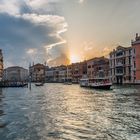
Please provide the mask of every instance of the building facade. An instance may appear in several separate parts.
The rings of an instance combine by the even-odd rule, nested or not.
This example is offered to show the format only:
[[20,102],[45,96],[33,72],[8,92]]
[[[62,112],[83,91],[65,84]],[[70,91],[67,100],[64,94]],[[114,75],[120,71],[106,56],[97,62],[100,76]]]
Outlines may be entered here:
[[35,65],[29,67],[29,75],[31,79],[32,82],[44,82],[45,80],[45,72],[46,66],[43,64],[37,63],[39,64],[35,64]]
[[110,54],[110,77],[112,82],[118,84],[123,84],[132,83],[132,76],[131,78],[132,72],[132,47],[129,47],[125,48],[127,47],[118,46],[115,51],[114,49]]
[[52,68],[47,68],[45,71],[45,81],[48,82],[54,82],[54,75],[55,67],[50,67]]
[[87,75],[89,79],[96,79],[109,77],[109,59],[108,59],[104,57],[98,57],[100,58],[95,58],[88,60],[87,61]]
[[63,83],[64,82],[66,81],[67,75],[67,67],[63,65],[58,68],[59,70],[59,80],[58,81]]
[[3,79],[1,80],[5,81],[16,82],[27,81],[28,79],[28,70],[18,66],[12,66],[14,67],[9,67],[5,69],[4,70],[3,75]]
[[73,63],[71,66],[71,72],[72,82],[75,83],[79,83],[80,79],[84,76],[82,75],[86,75],[87,73],[87,62],[85,61],[83,62],[77,63]]
[[45,75],[46,79],[46,82],[65,82],[65,80],[67,76],[67,67],[63,65],[60,66],[54,67],[53,67],[46,69]]
[[66,74],[66,79],[70,79],[68,80],[72,81],[72,65],[68,65],[67,67]]
[[140,84],[140,37],[137,33],[135,38],[136,39],[132,41],[132,76],[131,74],[132,78],[132,82],[138,84]]
[[1,48],[0,50],[0,82],[2,80],[3,72],[3,56]]

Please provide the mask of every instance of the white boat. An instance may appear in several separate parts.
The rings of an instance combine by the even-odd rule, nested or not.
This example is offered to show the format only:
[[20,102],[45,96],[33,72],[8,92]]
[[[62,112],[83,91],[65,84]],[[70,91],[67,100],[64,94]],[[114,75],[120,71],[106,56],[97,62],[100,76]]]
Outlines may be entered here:
[[35,83],[36,86],[43,86],[45,84],[43,83]]
[[110,78],[105,77],[107,78],[92,78],[94,79],[82,78],[80,81],[80,86],[83,87],[88,87],[98,89],[104,89],[109,90],[112,85],[112,84],[109,79]]
[[93,88],[102,89],[111,89],[109,88],[113,85],[112,84],[109,79],[108,77],[105,77],[101,78],[97,78],[89,79],[89,87]]
[[81,87],[88,87],[89,83],[89,79],[87,78],[83,78],[79,80],[81,81],[79,82]]

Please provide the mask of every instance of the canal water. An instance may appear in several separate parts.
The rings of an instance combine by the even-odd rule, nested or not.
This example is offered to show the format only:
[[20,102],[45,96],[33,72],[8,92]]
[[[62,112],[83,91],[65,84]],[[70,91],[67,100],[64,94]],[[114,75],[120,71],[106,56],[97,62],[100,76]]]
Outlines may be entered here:
[[50,84],[46,84],[42,87],[37,87],[33,85],[31,91],[27,88],[10,88],[0,89],[0,140],[139,140],[140,138],[140,87],[138,86],[114,87],[114,89],[109,91],[97,90],[82,88],[77,85]]

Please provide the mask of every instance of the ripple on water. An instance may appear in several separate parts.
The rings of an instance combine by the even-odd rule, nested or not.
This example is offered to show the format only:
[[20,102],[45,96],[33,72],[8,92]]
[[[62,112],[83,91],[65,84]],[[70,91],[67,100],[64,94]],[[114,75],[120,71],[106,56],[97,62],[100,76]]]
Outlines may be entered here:
[[[46,84],[42,87],[37,87],[33,86],[31,91],[27,89],[5,89],[0,95],[0,140],[8,140],[12,139],[17,140],[60,140],[98,140],[137,140],[140,136],[140,89],[131,87],[118,87],[110,91],[97,90],[81,88],[77,85],[69,85],[69,86],[61,84]],[[8,124],[3,122],[9,122]]]

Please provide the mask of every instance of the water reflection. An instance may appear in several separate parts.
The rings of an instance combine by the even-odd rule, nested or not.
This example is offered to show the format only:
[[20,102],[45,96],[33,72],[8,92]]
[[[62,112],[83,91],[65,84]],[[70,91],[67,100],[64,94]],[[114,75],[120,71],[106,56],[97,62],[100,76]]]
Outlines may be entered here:
[[2,128],[6,127],[6,123],[4,121],[3,123],[2,116],[5,115],[4,113],[3,104],[3,99],[4,97],[2,92],[2,88],[0,88],[0,128]]
[[0,129],[0,139],[5,140],[9,140],[13,139],[17,140],[21,139],[28,140],[32,139],[35,140],[59,140],[63,139],[76,140],[86,139],[91,140],[95,139],[100,140],[116,139],[117,140],[133,140],[131,139],[137,140],[140,136],[139,131],[140,133],[140,90],[139,86],[125,87],[114,87],[114,89],[110,91],[104,91],[89,89],[81,88],[77,85],[48,84],[44,85],[46,86],[40,87],[36,87],[32,84],[32,91],[26,88],[20,89],[3,89],[3,93],[0,94],[0,110],[2,110],[1,114],[6,114],[0,116],[0,122],[4,122],[5,126]]
[[3,105],[3,100],[2,102],[3,98],[2,89],[0,87],[0,116],[4,115],[4,112],[2,107]]

